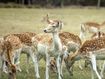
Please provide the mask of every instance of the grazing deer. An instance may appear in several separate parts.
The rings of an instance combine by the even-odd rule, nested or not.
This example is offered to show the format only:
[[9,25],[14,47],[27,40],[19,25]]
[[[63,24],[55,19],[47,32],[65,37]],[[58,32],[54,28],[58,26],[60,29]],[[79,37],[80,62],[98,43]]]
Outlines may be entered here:
[[101,27],[105,25],[105,22],[104,22],[101,24],[100,24],[93,22],[84,22],[86,23],[82,23],[81,26],[80,38],[83,39],[81,38],[85,38],[85,34],[86,32],[93,33],[98,33],[100,31]]
[[[6,40],[5,38],[5,41],[7,41],[11,42],[12,46],[13,46],[17,45],[17,47],[19,43],[21,46],[22,47],[21,43],[18,37],[17,37],[13,35],[9,35]],[[13,61],[17,59],[17,56],[18,58],[21,50],[21,48],[18,49],[13,52],[15,52],[13,57],[12,62],[13,64],[17,64],[16,65],[18,71],[18,63],[15,63],[15,61]],[[6,66],[3,60],[2,62],[2,68],[3,72],[7,73],[6,68]],[[2,42],[0,43],[2,48],[2,45],[3,47],[2,43],[4,40],[4,39],[3,37],[0,41]],[[3,51],[2,52],[3,54]],[[2,55],[2,54],[1,53],[1,55]]]
[[0,50],[1,48],[0,52],[2,52],[1,55],[2,59],[4,62],[7,68],[8,75],[8,79],[16,79],[16,64],[14,62],[15,55],[17,52],[17,51],[21,50],[22,45],[21,42],[18,37],[14,36],[15,35],[11,35],[7,37],[7,39],[2,41],[2,43],[0,43]]
[[[96,63],[96,56],[103,55],[105,54],[105,38],[103,37],[99,38],[98,38],[90,40],[85,41],[79,50],[74,53],[68,57],[69,61],[68,60],[70,67],[71,67],[78,57],[85,58],[90,60],[92,64],[92,68],[94,72],[95,70],[96,76],[97,74],[98,79],[102,79],[102,78],[98,72],[97,70]],[[93,73],[92,75],[92,79],[93,79]]]
[[[33,64],[34,64],[35,72],[36,73],[36,78],[40,78],[40,76],[39,76],[39,68],[38,68],[37,57],[36,56],[35,46],[36,46],[35,40],[34,40],[34,44],[33,43],[32,37],[34,37],[36,35],[35,33],[27,32],[27,33],[20,33],[20,34],[10,34],[10,35],[14,35],[15,36],[18,37],[22,44],[22,48],[21,48],[21,51],[23,51],[27,53],[27,58],[29,58],[29,56],[32,58]],[[4,39],[7,39],[7,38],[9,35],[5,36]],[[19,62],[19,58],[17,58],[17,62]],[[27,59],[27,63],[29,63],[29,59]],[[28,70],[27,71],[28,72]],[[19,55],[20,55],[20,54]],[[27,66],[28,67],[28,66]],[[28,69],[28,68],[27,69]]]
[[93,39],[103,37],[105,37],[105,33],[104,32],[100,32],[100,30],[98,33],[94,33],[91,37]]

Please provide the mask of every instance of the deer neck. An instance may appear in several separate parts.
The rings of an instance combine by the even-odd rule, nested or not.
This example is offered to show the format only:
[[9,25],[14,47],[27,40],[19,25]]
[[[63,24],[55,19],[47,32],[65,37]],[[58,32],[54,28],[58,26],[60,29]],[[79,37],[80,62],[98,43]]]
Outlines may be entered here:
[[59,38],[59,33],[55,32],[57,33],[53,33],[53,49],[56,51],[61,51],[62,50],[62,46],[60,36]]

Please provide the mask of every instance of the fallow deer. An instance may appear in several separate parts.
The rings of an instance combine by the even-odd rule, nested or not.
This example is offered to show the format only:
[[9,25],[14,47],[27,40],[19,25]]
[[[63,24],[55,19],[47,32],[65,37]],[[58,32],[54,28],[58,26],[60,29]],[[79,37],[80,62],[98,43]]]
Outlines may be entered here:
[[[69,32],[61,32],[61,33],[59,33],[59,36],[63,45],[63,47],[66,47],[66,49],[64,48],[63,49],[65,49],[65,50],[62,51],[64,52],[65,65],[66,64],[67,70],[69,71],[70,74],[72,73],[69,71],[68,67],[69,68],[67,62],[66,62],[66,58],[70,52],[75,52],[80,47],[81,44],[83,44],[81,43],[81,39],[78,37],[78,35],[74,35],[75,34],[69,33]],[[58,21],[61,22],[61,21],[58,20],[52,20],[52,19],[49,19],[48,15],[46,17],[44,17],[44,20],[47,21],[48,24],[53,23],[53,22],[57,22]],[[55,67],[57,67],[55,66]],[[81,66],[80,67],[81,68]],[[67,50],[66,50],[67,49]]]
[[[36,35],[35,33],[27,32],[27,33],[20,33],[20,34],[10,34],[10,35],[13,35],[18,37],[22,44],[22,48],[21,48],[21,51],[25,51],[27,53],[27,55],[29,55],[32,58],[33,64],[34,64],[35,72],[36,73],[36,78],[40,78],[40,76],[39,76],[39,68],[38,68],[37,57],[36,56],[35,46],[37,45],[35,44],[35,40],[34,40],[34,44],[33,43],[32,37],[34,37],[34,35]],[[4,39],[7,39],[7,38],[9,35],[6,35],[4,38]],[[19,58],[17,58],[17,62],[19,62]],[[29,59],[27,61],[29,63],[28,61]],[[29,67],[27,66],[27,67]],[[28,57],[28,56],[27,56]],[[27,69],[28,69],[28,68]],[[28,70],[27,71],[28,71]]]
[[[41,43],[50,42],[46,40],[48,40],[48,36],[50,38],[52,37],[47,35],[49,34],[37,34],[30,32],[24,32],[26,33],[14,34],[10,34],[5,36],[4,39],[6,39],[9,35],[13,35],[19,37],[20,41],[21,40],[23,47],[22,46],[22,51],[26,52],[27,56],[28,60],[27,58],[27,63],[29,63],[29,57],[31,56],[31,57],[34,62],[33,58],[34,59],[34,57],[32,57],[32,55],[29,54],[33,54],[32,53],[34,49],[35,51],[37,47],[38,49],[36,50],[39,50],[34,52],[35,54],[36,60],[38,60],[38,61],[43,57],[43,53],[41,52],[42,50],[40,52],[40,48],[42,47],[38,48],[38,44],[40,42]],[[37,78],[39,74],[38,64],[36,68],[35,66],[36,76]],[[34,44],[35,48],[30,49]],[[18,57],[16,62],[19,62],[19,58]],[[51,65],[53,61],[54,63],[54,60],[50,61]],[[39,63],[37,62],[36,62],[37,64]],[[33,39],[34,37],[34,41]],[[31,50],[32,52],[30,52]],[[27,68],[28,69],[28,65]],[[51,41],[51,40],[50,39],[50,41]],[[32,41],[33,41],[33,42],[32,43]],[[45,55],[45,54],[44,53],[44,55]],[[44,58],[45,58],[45,57],[44,56]],[[34,65],[35,65],[35,64],[34,63]],[[27,70],[27,71],[28,71],[29,70]]]
[[100,32],[100,30],[98,33],[94,33],[91,37],[93,39],[103,37],[105,37],[105,33],[104,32]]
[[[61,59],[62,61],[61,55],[63,54],[61,40],[59,36],[59,32],[62,28],[62,22],[58,21],[54,21],[49,23],[47,28],[44,29],[44,32],[47,33],[51,33],[52,35],[52,47],[49,48],[51,49],[47,48],[46,53],[46,79],[49,79],[48,70],[50,69],[48,68],[49,62],[49,58],[52,54],[56,59],[57,66],[58,78],[58,79],[62,79],[61,65]],[[50,52],[52,53],[49,53]]]
[[21,42],[18,37],[11,35],[7,37],[7,39],[2,41],[2,43],[0,43],[1,45],[0,44],[1,49],[0,47],[0,52],[2,52],[1,56],[2,58],[2,59],[7,67],[8,75],[8,79],[16,79],[16,65],[13,60],[14,60],[14,57],[18,50],[19,51],[20,50],[22,46]]
[[85,38],[85,34],[86,32],[93,33],[98,33],[102,27],[103,25],[104,27],[105,23],[104,21],[102,24],[99,24],[95,22],[84,22],[86,23],[82,23],[81,26],[80,38],[83,39],[81,38]]
[[[93,72],[94,70],[96,74],[98,78],[98,79],[102,79],[102,78],[98,72],[97,70],[96,63],[96,57],[100,55],[104,55],[105,54],[104,50],[105,52],[105,38],[103,37],[99,37],[101,38],[98,38],[90,40],[85,41],[82,46],[81,46],[79,50],[78,50],[73,54],[68,57],[69,62],[68,60],[70,67],[71,67],[78,57],[85,58],[91,61],[92,65]],[[93,77],[91,78],[93,79]]]

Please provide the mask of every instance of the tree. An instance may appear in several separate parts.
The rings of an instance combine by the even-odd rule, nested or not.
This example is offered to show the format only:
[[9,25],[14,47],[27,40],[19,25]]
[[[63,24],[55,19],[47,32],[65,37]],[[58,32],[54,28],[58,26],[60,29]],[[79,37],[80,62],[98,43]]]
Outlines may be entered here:
[[61,2],[60,6],[63,7],[64,5],[64,0],[61,0]]
[[24,5],[25,1],[26,0],[22,0],[22,4]]
[[28,1],[28,5],[31,5],[31,1],[29,0]]
[[100,8],[101,0],[98,0],[97,4],[97,8]]

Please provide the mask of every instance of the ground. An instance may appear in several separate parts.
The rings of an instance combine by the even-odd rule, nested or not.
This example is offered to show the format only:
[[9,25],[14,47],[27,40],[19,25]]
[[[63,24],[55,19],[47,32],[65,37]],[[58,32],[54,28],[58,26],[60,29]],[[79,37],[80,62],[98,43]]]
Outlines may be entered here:
[[[64,31],[66,31],[79,35],[80,29],[80,23],[82,23],[88,21],[92,21],[97,22],[101,24],[104,20],[105,22],[105,9],[103,8],[99,9],[93,8],[90,9],[86,8],[72,8],[66,7],[68,8],[64,8],[60,9],[61,8],[53,9],[29,9],[25,8],[21,9],[7,8],[9,9],[1,8],[0,9],[0,36],[2,37],[4,35],[11,33],[31,32],[39,33],[43,33],[43,29],[47,26],[47,24],[46,22],[42,22],[43,17],[48,13],[49,13],[49,17],[53,19],[58,19],[64,22],[63,32]],[[32,63],[30,59],[30,65],[29,72],[31,73],[26,73],[26,65],[27,67],[26,60],[26,56],[24,55],[22,55],[20,65],[21,63],[22,72],[20,73],[19,71],[17,74],[17,79],[35,79],[34,71]],[[90,69],[91,68],[87,68],[81,71],[78,67],[78,66],[79,65],[75,64],[74,69],[74,75],[72,79],[89,79],[91,78]],[[39,64],[40,66],[40,72],[41,78],[39,79],[44,79],[45,77],[45,63],[42,59]],[[70,77],[66,69],[65,68],[63,69],[64,79],[69,79]],[[55,73],[50,72],[50,79],[57,79],[57,77]],[[3,73],[1,79],[7,79],[7,76],[4,74]],[[105,30],[104,26],[102,30],[105,31]]]

